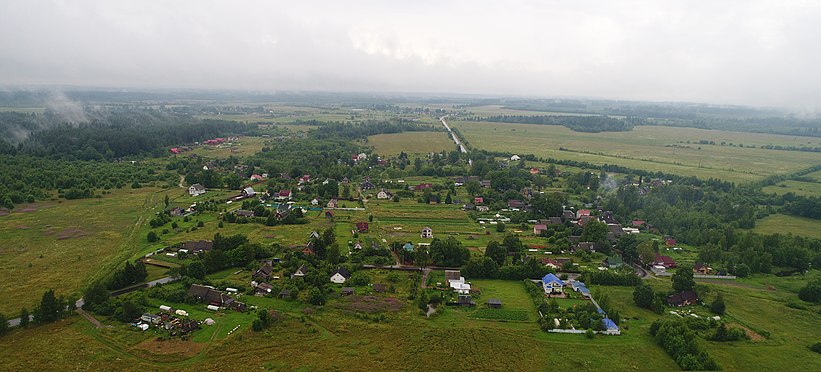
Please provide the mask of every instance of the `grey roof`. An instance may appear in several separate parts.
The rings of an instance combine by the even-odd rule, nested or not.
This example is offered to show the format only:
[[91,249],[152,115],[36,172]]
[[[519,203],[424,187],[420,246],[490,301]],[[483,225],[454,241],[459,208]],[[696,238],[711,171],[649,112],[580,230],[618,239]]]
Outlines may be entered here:
[[488,298],[487,304],[496,305],[501,305],[502,303],[503,302],[499,299],[494,298],[490,298],[489,300]]

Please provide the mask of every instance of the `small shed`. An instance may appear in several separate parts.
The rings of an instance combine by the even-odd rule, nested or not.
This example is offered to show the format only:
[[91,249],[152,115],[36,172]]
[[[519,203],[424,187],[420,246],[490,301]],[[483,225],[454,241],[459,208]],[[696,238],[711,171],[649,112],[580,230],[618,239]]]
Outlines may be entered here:
[[290,298],[291,292],[289,289],[284,289],[280,291],[279,296],[280,299],[285,299]]
[[386,290],[386,286],[387,285],[378,283],[373,285],[373,290],[378,293],[384,293]]
[[502,304],[501,299],[491,298],[487,300],[487,305],[489,308],[493,308],[496,309],[501,308]]
[[344,296],[354,295],[354,288],[350,287],[343,287],[341,290],[341,294]]

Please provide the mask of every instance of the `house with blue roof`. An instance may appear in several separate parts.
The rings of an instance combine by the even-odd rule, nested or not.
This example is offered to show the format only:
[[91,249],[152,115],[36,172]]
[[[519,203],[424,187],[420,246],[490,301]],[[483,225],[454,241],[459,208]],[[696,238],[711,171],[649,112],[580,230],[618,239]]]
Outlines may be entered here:
[[574,280],[570,282],[571,286],[573,290],[580,293],[583,297],[587,299],[591,298],[591,293],[584,283],[583,282]]
[[564,282],[553,274],[549,273],[542,278],[542,282],[543,288],[546,294],[557,293],[563,293]]
[[612,334],[620,334],[620,330],[619,328],[611,319],[607,318],[603,318],[602,321],[603,324],[606,329],[605,333]]
[[403,247],[405,251],[409,252],[413,252],[414,248],[413,244],[409,242],[403,246]]

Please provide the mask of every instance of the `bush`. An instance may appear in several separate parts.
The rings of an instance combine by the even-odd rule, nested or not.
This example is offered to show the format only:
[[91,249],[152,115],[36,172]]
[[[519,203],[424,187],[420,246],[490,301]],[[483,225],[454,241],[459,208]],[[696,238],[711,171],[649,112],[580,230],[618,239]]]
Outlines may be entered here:
[[147,233],[147,238],[148,242],[155,242],[159,240],[159,238],[157,234],[153,231],[149,231],[148,235]]
[[726,307],[722,296],[719,294],[716,298],[710,305],[710,309],[713,313],[721,315],[723,315],[726,309]]
[[821,342],[816,342],[816,343],[810,346],[810,350],[815,352],[821,354]]
[[799,290],[798,297],[802,300],[807,302],[816,303],[821,303],[821,279],[816,279],[811,281],[805,286]]

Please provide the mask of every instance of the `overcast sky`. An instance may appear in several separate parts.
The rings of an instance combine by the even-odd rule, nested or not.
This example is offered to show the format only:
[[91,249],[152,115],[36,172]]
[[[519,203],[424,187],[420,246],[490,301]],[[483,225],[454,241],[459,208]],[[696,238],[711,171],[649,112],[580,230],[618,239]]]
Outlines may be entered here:
[[795,107],[816,110],[821,108],[821,1],[657,1],[582,1],[346,1],[84,1],[0,0],[0,85],[67,85],[144,88],[219,88],[268,91],[285,90],[463,93],[502,95],[577,96],[660,101],[685,101]]

